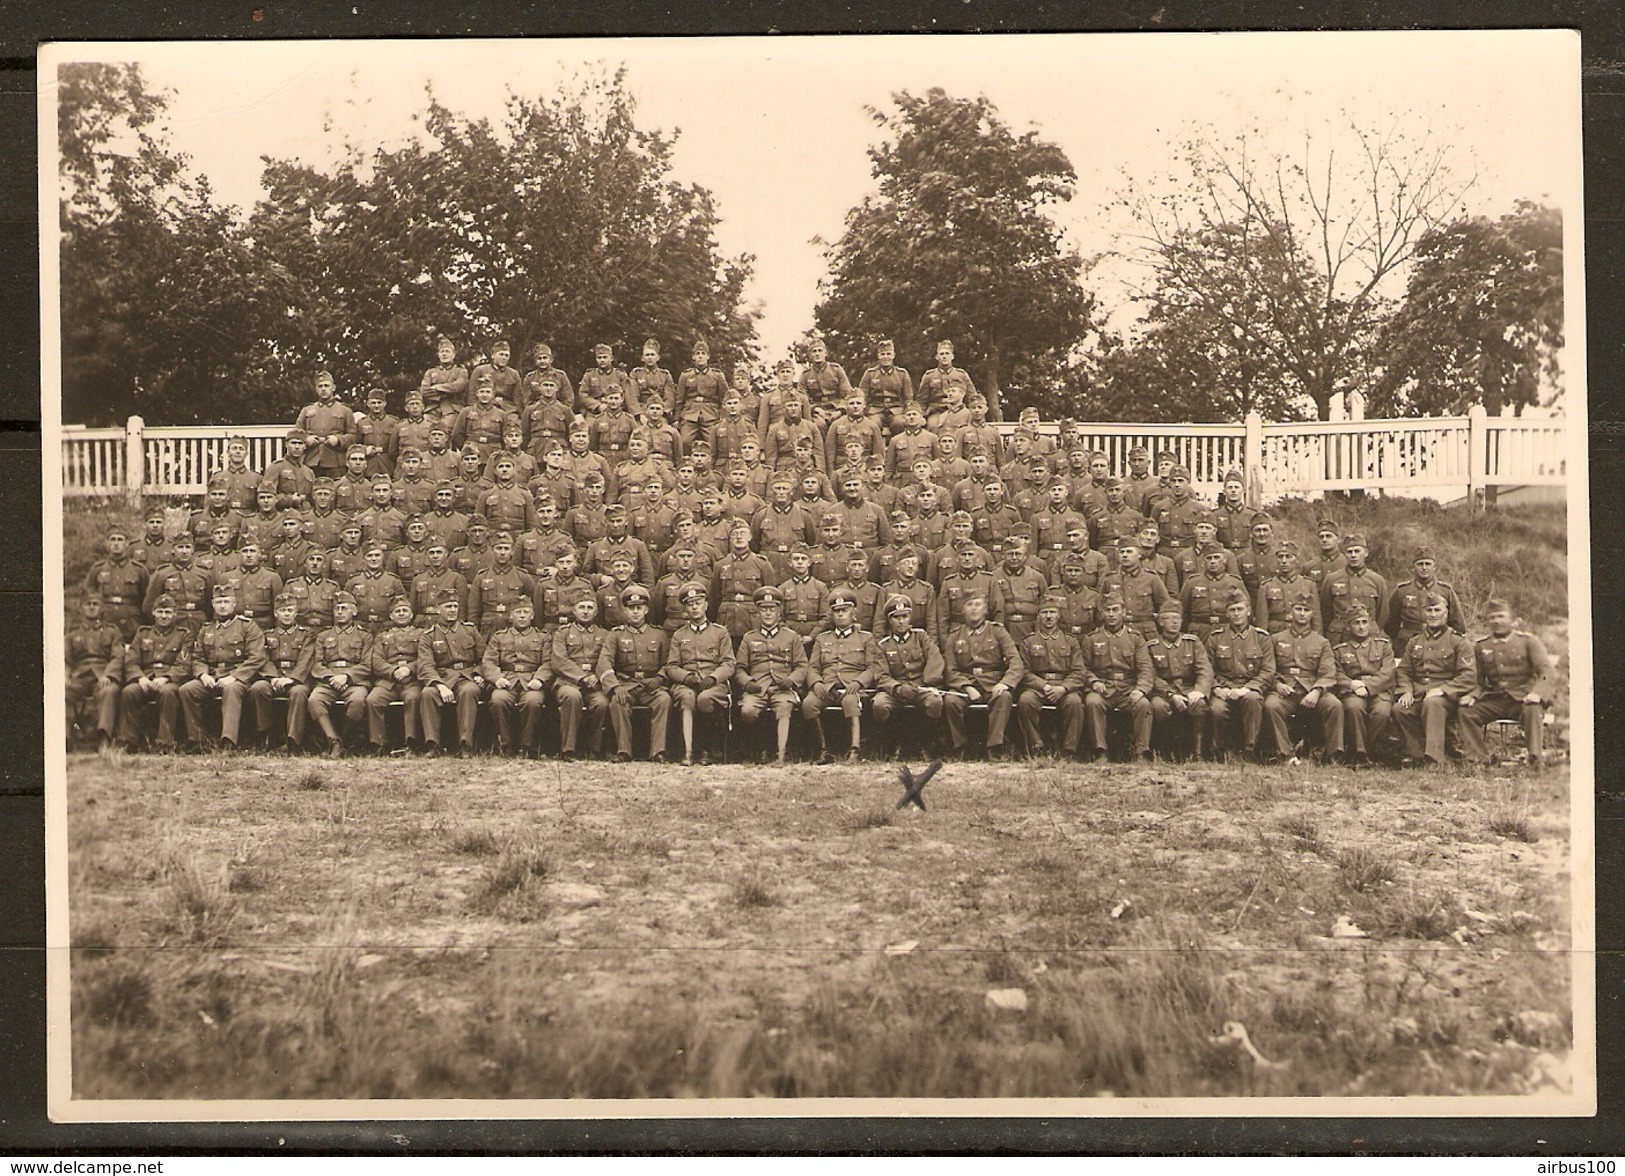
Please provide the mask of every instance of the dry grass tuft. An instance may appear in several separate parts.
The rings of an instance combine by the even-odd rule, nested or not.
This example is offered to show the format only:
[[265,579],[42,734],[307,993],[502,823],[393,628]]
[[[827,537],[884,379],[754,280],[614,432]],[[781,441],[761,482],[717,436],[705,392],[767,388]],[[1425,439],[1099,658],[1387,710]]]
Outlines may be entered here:
[[1344,885],[1355,893],[1368,893],[1387,883],[1391,883],[1395,877],[1393,863],[1365,846],[1353,846],[1338,852],[1336,860]]

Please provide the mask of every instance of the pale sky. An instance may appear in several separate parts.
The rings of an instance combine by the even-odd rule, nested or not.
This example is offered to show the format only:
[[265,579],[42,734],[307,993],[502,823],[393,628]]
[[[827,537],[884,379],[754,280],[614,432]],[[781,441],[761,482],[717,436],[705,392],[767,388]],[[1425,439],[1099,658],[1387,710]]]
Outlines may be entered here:
[[[674,153],[674,174],[716,193],[724,253],[754,252],[756,273],[745,294],[766,312],[759,325],[766,360],[777,358],[810,324],[824,258],[812,238],[838,239],[846,211],[873,189],[866,150],[881,134],[863,107],[888,108],[891,92],[941,86],[956,96],[986,95],[1017,134],[1033,127],[1065,150],[1078,172],[1077,197],[1055,215],[1084,254],[1124,247],[1134,226],[1112,203],[1127,174],[1143,180],[1170,170],[1173,145],[1197,122],[1212,125],[1221,137],[1259,119],[1288,145],[1346,124],[1345,111],[1366,128],[1416,114],[1457,143],[1463,168],[1478,171],[1469,210],[1499,216],[1520,196],[1557,204],[1579,231],[1578,36],[1562,32],[1434,33],[1139,34],[507,41],[340,42],[63,46],[67,56],[141,61],[151,84],[173,87],[169,138],[209,178],[221,200],[247,209],[260,194],[261,155],[330,164],[347,136],[366,147],[397,145],[411,134],[430,79],[441,102],[464,115],[500,117],[506,90],[545,95],[584,66],[626,64],[642,127],[680,131]],[[1108,302],[1122,300],[1120,288],[1102,289]]]

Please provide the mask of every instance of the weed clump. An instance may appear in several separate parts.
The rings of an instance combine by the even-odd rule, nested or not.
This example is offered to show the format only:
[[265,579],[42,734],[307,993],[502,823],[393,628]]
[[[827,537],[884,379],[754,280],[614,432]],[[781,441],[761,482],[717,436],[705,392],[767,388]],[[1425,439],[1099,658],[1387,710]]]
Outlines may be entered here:
[[1532,825],[1526,814],[1503,809],[1491,815],[1488,827],[1491,833],[1503,838],[1528,843],[1533,843],[1539,840],[1539,833]]
[[1338,853],[1336,860],[1346,887],[1357,893],[1367,893],[1386,883],[1394,881],[1394,869],[1391,862],[1364,846],[1354,846]]
[[470,907],[479,914],[493,915],[512,902],[530,897],[533,887],[552,871],[552,863],[542,850],[530,846],[511,844],[502,848],[497,859],[486,871],[470,899]]
[[451,838],[451,847],[456,853],[471,855],[491,855],[498,854],[501,848],[494,833],[489,828],[482,826],[458,828]]
[[153,1020],[153,995],[151,983],[143,973],[132,971],[119,971],[87,985],[85,992],[85,1008],[92,1018],[105,1023],[129,1026],[150,1024]]
[[780,905],[781,900],[777,892],[762,874],[753,872],[740,878],[734,888],[734,900],[737,905],[744,908],[760,908]]
[[301,791],[324,791],[330,788],[325,774],[319,769],[313,767],[305,770],[295,779],[295,788]]

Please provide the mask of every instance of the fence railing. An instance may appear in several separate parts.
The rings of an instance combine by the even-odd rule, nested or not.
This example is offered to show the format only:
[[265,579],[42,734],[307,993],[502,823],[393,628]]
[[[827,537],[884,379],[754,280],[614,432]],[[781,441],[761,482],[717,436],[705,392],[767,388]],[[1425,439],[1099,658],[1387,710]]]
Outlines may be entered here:
[[[1487,486],[1562,484],[1567,475],[1567,430],[1563,418],[1491,418],[1477,407],[1465,417],[1265,423],[1256,413],[1235,424],[1087,423],[1081,430],[1085,444],[1108,455],[1114,470],[1125,469],[1129,450],[1140,445],[1153,452],[1169,451],[1190,470],[1196,492],[1216,497],[1226,471],[1242,470],[1253,501],[1268,502],[1290,495],[1311,497],[1330,491],[1401,492],[1454,489],[1469,495]],[[134,416],[124,428],[62,427],[63,495],[76,497],[201,495],[211,472],[224,466],[227,437],[243,437],[249,445],[249,465],[258,469],[281,457],[287,425],[150,427]],[[1040,429],[1053,436],[1059,427],[1051,422]]]

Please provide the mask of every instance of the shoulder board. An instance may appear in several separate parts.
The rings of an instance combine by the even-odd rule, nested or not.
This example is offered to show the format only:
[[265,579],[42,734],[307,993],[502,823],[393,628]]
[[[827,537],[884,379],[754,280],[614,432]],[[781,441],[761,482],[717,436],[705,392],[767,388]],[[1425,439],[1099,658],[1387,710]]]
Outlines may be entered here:
[[1532,632],[1520,630],[1514,630],[1515,635],[1527,638],[1534,639],[1535,636]]
[[1493,640],[1495,635],[1491,634],[1486,634],[1477,638],[1473,639],[1475,644],[1481,644]]

